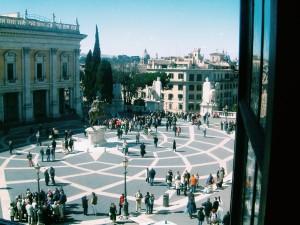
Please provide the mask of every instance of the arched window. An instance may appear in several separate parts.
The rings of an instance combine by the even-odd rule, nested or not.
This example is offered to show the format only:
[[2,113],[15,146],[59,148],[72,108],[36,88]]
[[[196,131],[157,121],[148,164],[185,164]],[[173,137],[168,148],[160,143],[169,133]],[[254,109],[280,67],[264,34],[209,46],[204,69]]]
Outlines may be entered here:
[[69,74],[69,62],[70,58],[69,54],[65,53],[62,53],[61,56],[61,78],[64,80],[69,80],[70,75]]
[[45,55],[43,53],[39,52],[37,53],[36,53],[34,58],[35,60],[35,79],[38,81],[44,81],[46,77],[45,70]]
[[15,83],[18,78],[17,75],[16,66],[17,54],[15,52],[10,51],[6,53],[5,53],[4,57],[5,63],[5,79],[10,83]]

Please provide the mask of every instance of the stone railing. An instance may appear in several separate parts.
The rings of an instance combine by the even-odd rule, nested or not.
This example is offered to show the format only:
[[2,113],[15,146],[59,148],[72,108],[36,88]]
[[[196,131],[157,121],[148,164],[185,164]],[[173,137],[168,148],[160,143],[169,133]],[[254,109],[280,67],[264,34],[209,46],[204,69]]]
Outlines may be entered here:
[[80,33],[79,30],[79,25],[75,25],[65,24],[54,22],[41,21],[34,19],[25,18],[17,17],[19,18],[4,16],[0,16],[0,27],[3,28],[14,28],[30,30],[36,30],[57,32],[70,33],[76,33],[76,34]]
[[[236,112],[227,112],[227,119],[236,119]],[[226,112],[222,111],[213,111],[213,114],[217,113],[221,118],[226,118]]]

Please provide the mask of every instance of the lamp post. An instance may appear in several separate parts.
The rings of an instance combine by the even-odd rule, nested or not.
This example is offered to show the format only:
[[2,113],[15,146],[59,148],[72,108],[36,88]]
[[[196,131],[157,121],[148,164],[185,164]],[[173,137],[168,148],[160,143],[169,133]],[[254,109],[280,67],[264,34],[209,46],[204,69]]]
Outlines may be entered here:
[[40,178],[39,176],[40,172],[40,168],[41,168],[38,162],[36,166],[35,167],[35,168],[37,175],[38,192],[38,209],[37,213],[38,219],[37,225],[41,225],[45,224],[43,222],[43,213],[41,208],[40,193],[40,183],[39,185]]
[[128,161],[127,157],[124,157],[123,161],[124,171],[124,210],[123,212],[125,217],[128,217],[129,213],[128,214],[128,209],[127,194],[126,179],[127,170],[126,169],[128,165]]
[[225,118],[227,124],[227,118],[228,106],[226,104],[224,108],[223,109],[223,110],[225,114]]

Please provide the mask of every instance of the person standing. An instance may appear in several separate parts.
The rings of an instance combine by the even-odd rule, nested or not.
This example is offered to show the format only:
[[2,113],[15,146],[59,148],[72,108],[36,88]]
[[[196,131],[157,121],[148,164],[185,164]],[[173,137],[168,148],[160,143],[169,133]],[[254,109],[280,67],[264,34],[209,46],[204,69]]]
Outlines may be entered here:
[[150,214],[150,207],[149,200],[150,196],[149,192],[147,192],[144,198],[144,202],[146,207],[146,214]]
[[10,219],[12,221],[14,221],[15,213],[15,209],[13,201],[12,203],[11,201],[10,206],[8,209],[9,209]]
[[28,201],[28,202],[25,208],[26,208],[26,210],[28,218],[28,223],[29,225],[33,224],[34,209],[33,208],[31,201]]
[[181,127],[177,127],[177,132],[179,138],[181,131]]
[[71,137],[69,140],[69,146],[71,153],[73,151],[74,147],[74,141]]
[[143,158],[146,153],[146,149],[145,151],[146,148],[145,143],[144,145],[144,141],[140,146],[140,153]]
[[152,167],[149,171],[149,176],[150,186],[153,186],[154,180],[156,173],[156,172]]
[[154,136],[153,140],[154,138],[154,145],[156,149],[157,147],[158,140],[157,136]]
[[136,135],[136,144],[140,142],[140,135],[139,130]]
[[96,194],[94,193],[96,192],[92,192],[91,202],[94,214],[95,215],[97,215],[97,210],[96,206],[98,201],[98,198]]
[[197,180],[195,176],[196,175],[192,175],[190,179],[190,187],[193,193],[195,192],[196,188]]
[[136,203],[136,211],[137,213],[140,209],[141,211],[141,202],[143,198],[143,196],[141,192],[140,191],[139,189],[138,191],[135,195]]
[[203,127],[203,134],[205,138],[206,136],[207,131],[206,127]]
[[114,224],[115,224],[116,220],[116,216],[117,212],[116,205],[112,202],[110,206],[109,211],[110,221],[111,219]]
[[176,142],[177,141],[173,140],[173,151],[177,152],[176,151]]
[[54,149],[55,152],[57,144],[55,140],[55,139],[53,139],[51,144],[53,149]]
[[44,172],[44,175],[46,186],[50,185],[49,184],[50,178],[49,173],[47,168]]
[[215,210],[216,214],[217,212],[220,204],[218,198],[218,197],[215,197],[215,199],[212,206]]
[[51,153],[52,161],[55,161],[55,148],[52,147],[51,149]]
[[32,155],[30,151],[29,151],[27,155],[28,163],[29,161],[29,166],[32,167],[34,166],[32,159]]
[[53,185],[55,185],[55,169],[52,167],[50,167],[50,171],[49,171],[51,179]]
[[202,225],[205,218],[205,215],[203,211],[205,209],[203,207],[199,207],[201,208],[199,209],[197,217],[198,221],[198,225]]
[[37,146],[41,146],[42,145],[41,140],[41,136],[40,131],[37,131],[36,137],[37,139]]
[[223,225],[229,225],[230,223],[230,213],[228,210],[227,212],[224,216],[222,220]]
[[181,188],[181,180],[176,178],[175,181],[175,187],[177,196],[181,195],[180,194]]
[[155,198],[153,193],[151,193],[151,194],[148,201],[149,207],[149,214],[152,214],[153,213],[153,209],[154,203]]
[[10,140],[9,143],[9,149],[10,155],[12,155],[13,147],[12,140]]
[[49,162],[50,160],[50,147],[48,146],[46,150],[47,161]]
[[44,160],[44,155],[45,153],[42,147],[40,150],[40,152],[42,163]]
[[146,175],[145,173],[146,177],[146,182],[149,183],[149,168],[147,166],[146,171]]
[[85,194],[82,198],[82,204],[83,210],[83,214],[86,215],[88,214],[88,199],[86,195]]
[[121,213],[125,199],[124,193],[120,196],[119,201],[119,215],[121,215]]
[[206,221],[209,225],[210,219],[210,214],[212,210],[212,204],[209,197],[208,199],[207,197],[207,201],[203,203],[202,202],[202,206],[204,206],[204,208]]

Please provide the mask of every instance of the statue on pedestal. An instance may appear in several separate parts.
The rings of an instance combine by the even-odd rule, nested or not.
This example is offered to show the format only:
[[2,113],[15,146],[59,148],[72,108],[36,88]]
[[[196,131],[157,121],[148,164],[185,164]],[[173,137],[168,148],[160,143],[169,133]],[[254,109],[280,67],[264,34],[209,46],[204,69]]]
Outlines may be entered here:
[[211,85],[209,81],[208,77],[206,77],[206,81],[203,83],[203,87],[202,102],[203,103],[209,104],[211,100]]
[[98,95],[91,105],[91,108],[88,113],[89,114],[90,124],[93,129],[93,125],[97,122],[100,117],[104,115],[104,108],[105,104],[99,100],[99,96]]

